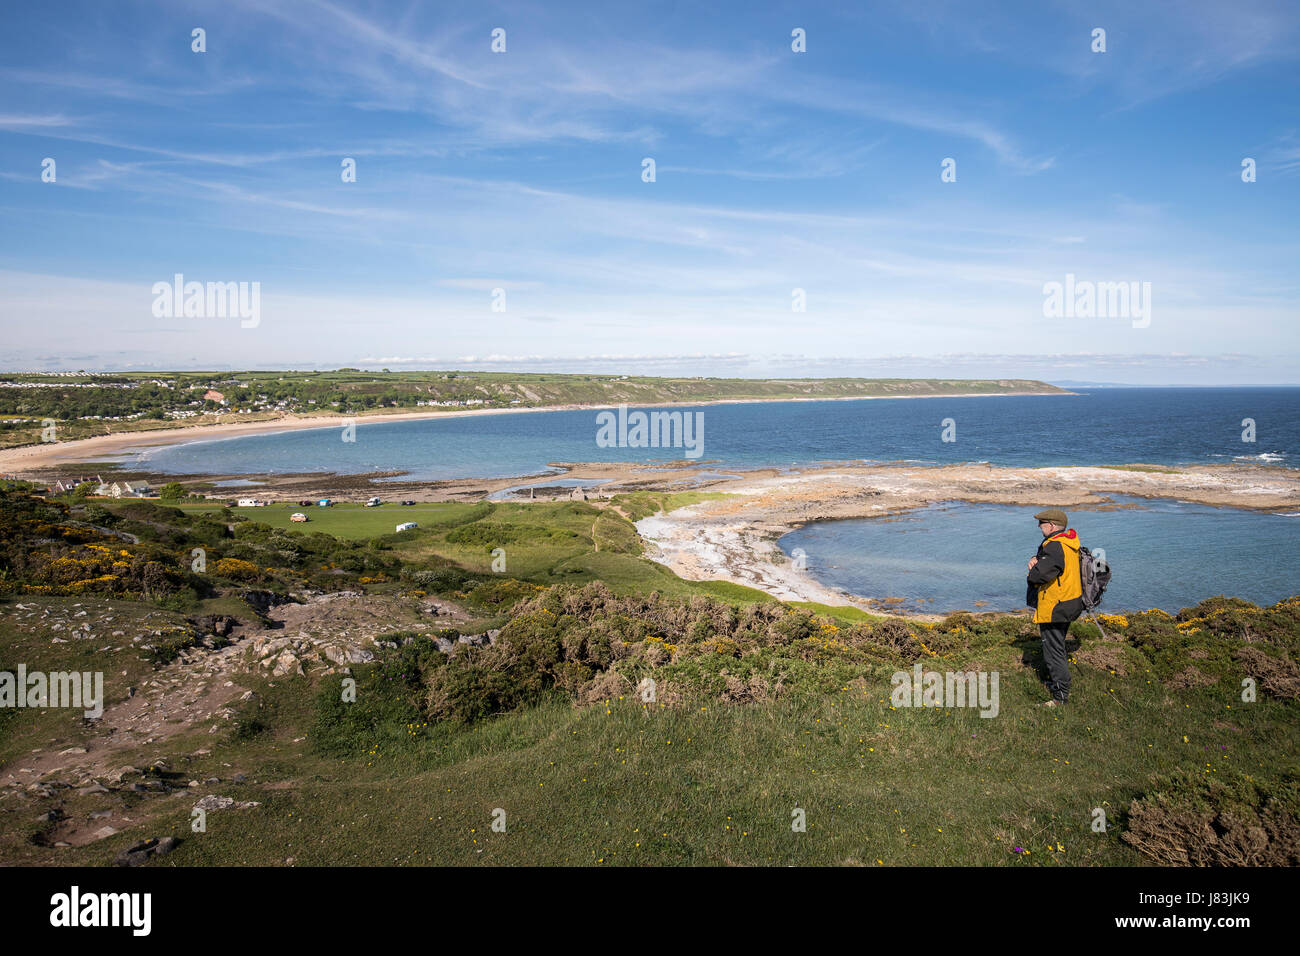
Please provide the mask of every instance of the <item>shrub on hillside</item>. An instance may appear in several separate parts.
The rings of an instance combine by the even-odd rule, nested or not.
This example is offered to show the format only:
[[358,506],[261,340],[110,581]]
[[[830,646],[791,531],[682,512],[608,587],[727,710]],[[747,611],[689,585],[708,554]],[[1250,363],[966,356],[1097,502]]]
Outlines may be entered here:
[[537,593],[539,586],[511,578],[491,578],[482,582],[467,593],[467,600],[471,607],[491,613],[505,611],[513,607],[520,601]]
[[1146,795],[1130,803],[1128,825],[1121,838],[1158,864],[1177,866],[1292,866],[1300,864],[1300,777],[1293,771],[1278,784],[1263,784],[1234,771],[1210,774],[1197,769],[1186,768],[1154,780]]
[[93,524],[112,527],[120,521],[119,517],[108,509],[99,504],[89,503],[81,507],[80,517],[84,520]]
[[432,638],[406,632],[381,635],[377,641],[402,641],[396,649],[385,652],[377,663],[353,666],[351,676],[356,682],[354,700],[344,700],[342,675],[334,675],[325,680],[317,697],[314,726],[310,736],[318,752],[336,756],[356,755],[382,743],[409,736],[415,727],[426,721],[428,716],[424,703],[424,682],[431,673],[445,666],[446,659]]
[[1253,644],[1262,642],[1281,649],[1294,658],[1300,651],[1300,597],[1292,597],[1271,606],[1262,608],[1243,600],[1219,596],[1202,602],[1194,608],[1183,610],[1175,619],[1179,629],[1207,633],[1226,638],[1235,643]]
[[1241,664],[1245,675],[1254,678],[1263,692],[1277,699],[1294,700],[1300,698],[1300,669],[1294,661],[1275,649],[1259,645],[1249,645],[1238,648],[1234,653],[1234,660]]
[[915,640],[908,642],[909,625],[898,621],[880,633],[887,641],[873,639],[871,629],[855,626],[847,628],[785,606],[760,604],[740,608],[700,595],[685,601],[664,599],[658,595],[618,597],[602,583],[548,589],[523,603],[489,648],[457,646],[446,667],[427,675],[426,707],[430,718],[470,721],[536,701],[554,688],[578,700],[594,699],[610,687],[629,689],[650,673],[715,699],[737,702],[766,699],[797,683],[821,692],[833,692],[883,662],[897,663],[919,651]]
[[1295,693],[1293,677],[1300,620],[1300,602],[1293,598],[1265,609],[1239,599],[1216,597],[1181,612],[1175,617],[1157,609],[1127,615],[1128,626],[1122,632],[1129,645],[1140,653],[1155,678],[1178,690],[1220,684],[1237,686],[1246,675],[1259,679],[1265,692],[1285,700]]
[[186,513],[180,509],[146,501],[130,501],[115,508],[117,512],[122,518],[149,523],[182,524],[186,522]]
[[450,543],[468,546],[477,546],[489,549],[517,543],[533,543],[577,540],[580,536],[569,530],[532,525],[480,521],[454,529],[445,535],[445,540]]
[[252,582],[260,580],[263,575],[262,569],[251,562],[237,558],[221,558],[216,563],[214,569],[218,575],[242,582]]
[[881,646],[897,654],[906,661],[911,662],[920,657],[922,653],[921,643],[914,631],[907,623],[896,618],[887,618],[873,625],[869,631],[870,638]]
[[472,574],[456,566],[428,569],[412,569],[404,568],[401,572],[401,579],[422,587],[431,593],[447,594],[460,589],[467,583],[474,579]]
[[[835,693],[940,652],[955,668],[989,653],[1009,652],[1033,630],[1022,617],[955,615],[934,626],[894,619],[848,625],[774,602],[737,607],[705,596],[670,600],[658,594],[618,596],[600,582],[541,590],[521,601],[489,647],[458,644],[442,666],[420,668],[420,710],[426,720],[471,721],[537,702],[550,692],[560,692],[579,702],[625,694],[647,677],[674,689],[674,701],[695,697],[743,704],[799,689],[811,693]],[[1146,652],[1158,655],[1167,687],[1193,688],[1231,674],[1234,684],[1248,671],[1267,693],[1284,698],[1300,685],[1300,674],[1282,649],[1269,643],[1240,644],[1190,627],[1180,631],[1176,619],[1159,611],[1134,615],[1123,639],[1106,641],[1084,635],[1079,662],[1113,671],[1155,670]],[[407,581],[473,581],[455,568],[406,571]],[[487,578],[478,587],[536,588],[516,582]]]
[[445,666],[431,672],[426,679],[426,706],[431,717],[458,722],[468,722],[507,712],[524,705],[537,702],[549,687],[555,684],[557,660],[547,660],[554,655],[544,653],[541,645],[532,646],[531,660],[526,661],[515,655],[513,648],[497,646],[477,648],[461,644],[456,647]]

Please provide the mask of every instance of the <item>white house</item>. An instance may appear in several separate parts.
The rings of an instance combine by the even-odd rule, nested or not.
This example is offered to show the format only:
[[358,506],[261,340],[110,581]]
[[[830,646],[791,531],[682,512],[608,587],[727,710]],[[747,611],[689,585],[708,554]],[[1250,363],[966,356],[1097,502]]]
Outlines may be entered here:
[[121,498],[125,497],[140,498],[148,496],[151,490],[147,481],[141,481],[131,482],[123,481],[110,484],[101,483],[93,493],[98,496],[111,496],[115,498]]

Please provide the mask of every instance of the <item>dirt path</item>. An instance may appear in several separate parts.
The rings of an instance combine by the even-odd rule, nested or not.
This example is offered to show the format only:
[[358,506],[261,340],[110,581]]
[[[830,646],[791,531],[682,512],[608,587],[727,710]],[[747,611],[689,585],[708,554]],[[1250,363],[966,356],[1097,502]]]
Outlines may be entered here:
[[[273,607],[267,616],[283,627],[238,626],[230,633],[231,645],[215,649],[197,647],[184,651],[177,660],[147,676],[127,699],[106,707],[101,717],[74,740],[66,740],[0,766],[0,800],[17,791],[58,808],[63,794],[98,798],[90,810],[58,821],[48,839],[77,847],[112,835],[118,829],[147,818],[148,808],[138,805],[132,817],[123,810],[122,795],[156,792],[135,789],[147,785],[163,793],[202,785],[173,770],[187,754],[177,753],[177,737],[206,733],[219,743],[241,703],[254,695],[255,676],[305,680],[374,659],[375,637],[398,630],[430,631],[467,621],[466,615],[454,606],[430,599],[417,601],[345,593],[310,596],[305,603]],[[156,774],[146,781],[141,772],[151,766],[165,768],[165,775],[177,778],[159,789]],[[202,747],[191,757],[209,753]]]

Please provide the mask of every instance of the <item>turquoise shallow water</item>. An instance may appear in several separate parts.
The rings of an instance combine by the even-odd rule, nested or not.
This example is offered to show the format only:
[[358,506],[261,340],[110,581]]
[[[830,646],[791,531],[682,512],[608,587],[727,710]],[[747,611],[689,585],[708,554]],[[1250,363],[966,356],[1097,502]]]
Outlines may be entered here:
[[[802,548],[809,573],[822,583],[869,597],[905,597],[904,609],[942,613],[958,609],[1013,610],[1024,606],[1026,564],[1041,540],[1031,508],[955,503],[937,504],[898,516],[815,523],[782,536],[779,544],[788,555]],[[1221,593],[1267,605],[1300,592],[1300,571],[1291,556],[1300,516],[1216,508],[1168,501],[1115,497],[1115,503],[1134,506],[1112,510],[1073,510],[1069,522],[1089,549],[1104,549],[1114,577],[1100,610],[1112,613],[1157,607],[1172,612]]]

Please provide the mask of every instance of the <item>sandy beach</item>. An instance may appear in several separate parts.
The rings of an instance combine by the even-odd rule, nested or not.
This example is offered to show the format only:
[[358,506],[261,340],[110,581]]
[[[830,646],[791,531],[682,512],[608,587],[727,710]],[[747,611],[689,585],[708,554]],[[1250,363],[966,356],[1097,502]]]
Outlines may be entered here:
[[212,441],[251,435],[279,433],[317,428],[341,427],[349,423],[360,425],[397,421],[579,409],[584,406],[556,406],[541,408],[458,410],[435,412],[417,412],[353,416],[323,415],[313,416],[291,415],[265,420],[194,425],[143,431],[128,431],[70,441],[27,445],[0,450],[0,473],[35,474],[42,469],[120,457],[136,450],[189,442]]
[[[616,409],[618,404],[568,404],[534,407],[444,410],[433,412],[400,412],[359,416],[325,415],[288,415],[260,421],[218,422],[141,431],[127,431],[64,442],[41,443],[0,449],[0,474],[39,477],[41,471],[74,464],[108,460],[143,448],[316,428],[341,427],[348,422],[362,425],[389,422],[507,414]],[[940,395],[904,395],[816,398],[744,399],[674,403],[626,404],[630,408],[695,407],[724,404],[756,404],[776,402],[845,401],[896,399],[953,398],[1075,394],[1067,391],[1047,392],[981,393],[959,393]]]

